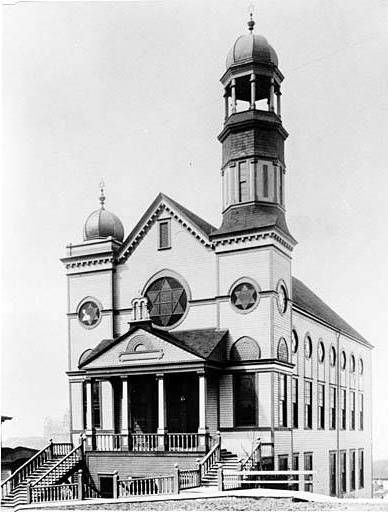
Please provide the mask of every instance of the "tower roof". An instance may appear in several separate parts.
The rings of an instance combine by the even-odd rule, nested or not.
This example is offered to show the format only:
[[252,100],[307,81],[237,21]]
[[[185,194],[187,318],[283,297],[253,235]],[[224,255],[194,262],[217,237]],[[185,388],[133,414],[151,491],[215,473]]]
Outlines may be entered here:
[[236,65],[248,62],[278,66],[278,58],[275,51],[264,36],[256,34],[250,33],[238,37],[227,55],[226,64],[226,68]]
[[122,242],[124,238],[124,228],[122,223],[116,215],[106,210],[104,206],[105,199],[104,190],[104,184],[100,183],[101,190],[100,201],[101,205],[100,209],[93,211],[86,220],[84,226],[84,239],[85,241],[97,239],[101,239],[111,237],[118,241]]

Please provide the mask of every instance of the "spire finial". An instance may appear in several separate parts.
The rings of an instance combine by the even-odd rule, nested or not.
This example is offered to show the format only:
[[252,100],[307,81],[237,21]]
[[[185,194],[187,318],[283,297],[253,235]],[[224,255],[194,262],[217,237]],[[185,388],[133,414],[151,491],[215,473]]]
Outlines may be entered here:
[[248,28],[251,34],[253,33],[254,25],[255,27],[255,22],[253,19],[254,6],[252,2],[249,6],[249,14],[250,18],[247,24],[248,24]]
[[101,209],[104,209],[104,203],[106,198],[104,192],[105,184],[103,179],[102,179],[99,185],[100,189],[100,196],[99,198],[101,206]]

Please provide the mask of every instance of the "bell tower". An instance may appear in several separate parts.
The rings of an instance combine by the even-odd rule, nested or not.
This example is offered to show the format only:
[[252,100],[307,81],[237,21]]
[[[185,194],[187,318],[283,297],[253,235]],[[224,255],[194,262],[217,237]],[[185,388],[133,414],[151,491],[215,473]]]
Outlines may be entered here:
[[225,119],[224,126],[218,138],[222,144],[222,205],[223,221],[221,226],[214,234],[215,238],[241,230],[256,230],[275,225],[288,237],[292,238],[288,230],[285,219],[285,180],[286,170],[284,156],[284,143],[288,135],[282,124],[281,115],[281,84],[284,78],[278,67],[278,58],[275,51],[264,37],[254,33],[254,22],[251,16],[248,26],[248,33],[239,37],[231,49],[226,60],[226,71],[220,79],[224,88],[225,110]]

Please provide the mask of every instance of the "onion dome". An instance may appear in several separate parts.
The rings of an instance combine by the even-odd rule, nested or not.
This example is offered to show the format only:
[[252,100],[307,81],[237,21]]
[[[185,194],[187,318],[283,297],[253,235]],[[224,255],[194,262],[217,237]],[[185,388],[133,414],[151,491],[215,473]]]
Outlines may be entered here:
[[122,223],[116,215],[106,210],[104,206],[105,199],[104,190],[104,184],[101,182],[101,190],[100,201],[101,205],[100,209],[93,211],[86,220],[84,227],[84,239],[85,241],[97,239],[101,239],[111,237],[118,241],[122,242],[124,238],[124,228]]
[[264,64],[278,66],[278,58],[275,51],[264,36],[253,34],[253,30],[255,23],[252,18],[252,14],[248,25],[250,33],[240,36],[235,42],[228,54],[226,61],[226,67],[228,68],[232,66],[252,61],[259,64]]

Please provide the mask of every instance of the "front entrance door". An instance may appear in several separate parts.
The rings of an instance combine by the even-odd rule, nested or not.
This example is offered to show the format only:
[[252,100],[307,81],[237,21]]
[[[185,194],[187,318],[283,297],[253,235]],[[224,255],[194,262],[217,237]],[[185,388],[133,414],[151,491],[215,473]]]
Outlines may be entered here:
[[167,414],[167,427],[169,432],[178,433],[193,433],[198,431],[199,422],[198,385],[198,378],[196,374],[181,374],[179,375],[170,375],[166,378]]
[[154,376],[138,376],[130,378],[130,400],[131,422],[131,431],[134,433],[149,433],[156,432],[157,428],[157,384]]

